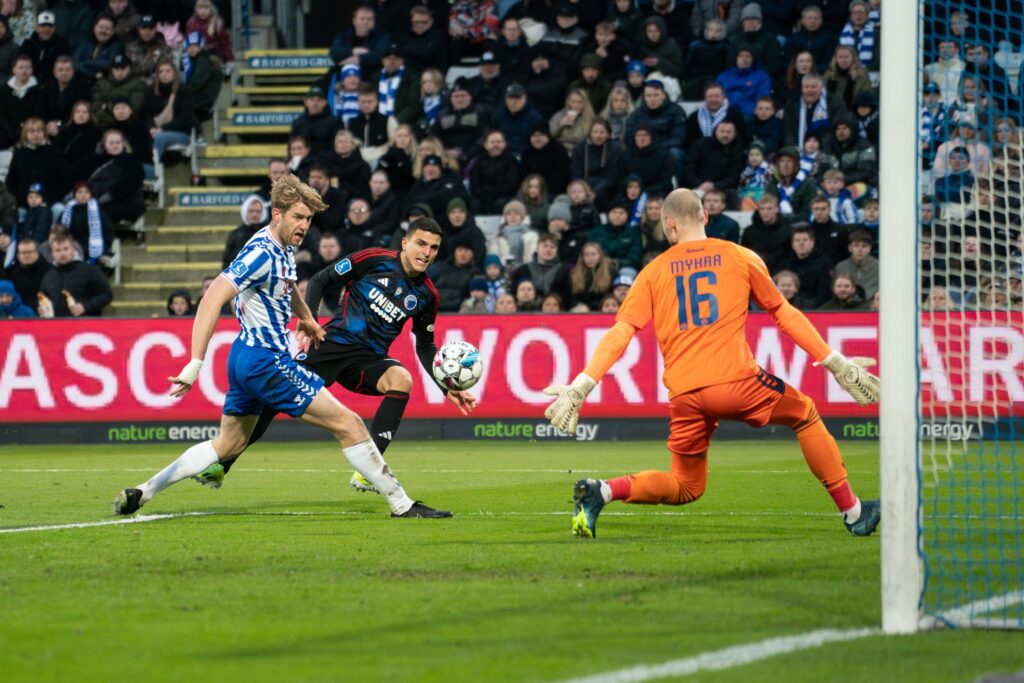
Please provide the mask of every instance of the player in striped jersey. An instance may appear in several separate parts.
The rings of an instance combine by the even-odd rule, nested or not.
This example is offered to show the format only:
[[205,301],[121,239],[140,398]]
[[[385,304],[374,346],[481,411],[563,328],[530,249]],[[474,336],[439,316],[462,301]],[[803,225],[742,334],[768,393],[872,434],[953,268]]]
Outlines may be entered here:
[[121,490],[114,502],[115,514],[131,515],[160,492],[181,480],[198,474],[214,463],[235,457],[243,451],[263,409],[269,407],[329,431],[340,443],[347,461],[384,495],[395,517],[447,517],[451,513],[434,510],[410,498],[392,474],[370,437],[361,419],[325,390],[323,379],[291,359],[287,326],[293,314],[298,318],[297,331],[304,348],[317,347],[326,335],[296,290],[295,247],[302,243],[314,213],[325,208],[318,193],[291,174],[275,182],[271,194],[272,217],[270,224],[256,233],[203,297],[193,326],[192,359],[178,375],[169,379],[175,386],[170,393],[178,398],[188,393],[198,376],[222,306],[234,296],[240,331],[228,358],[229,383],[218,437],[190,447],[174,462],[137,487]]
[[[311,279],[307,288],[306,303],[310,310],[317,310],[326,291],[342,285],[344,290],[333,318],[326,326],[326,340],[317,348],[296,356],[299,365],[312,371],[329,386],[336,382],[354,393],[384,397],[371,423],[370,435],[382,455],[397,433],[413,384],[411,373],[398,360],[388,356],[390,348],[411,318],[416,341],[417,357],[430,376],[436,348],[434,328],[439,302],[438,293],[426,271],[437,255],[441,239],[441,229],[433,219],[420,218],[411,222],[401,251],[373,248],[361,250],[324,268]],[[234,461],[221,459],[195,477],[205,485],[218,489]],[[452,403],[468,416],[477,401],[469,391],[450,391],[438,385]],[[249,440],[250,446],[261,438],[279,410],[266,406]],[[357,470],[352,476],[351,485],[359,491],[377,491]]]

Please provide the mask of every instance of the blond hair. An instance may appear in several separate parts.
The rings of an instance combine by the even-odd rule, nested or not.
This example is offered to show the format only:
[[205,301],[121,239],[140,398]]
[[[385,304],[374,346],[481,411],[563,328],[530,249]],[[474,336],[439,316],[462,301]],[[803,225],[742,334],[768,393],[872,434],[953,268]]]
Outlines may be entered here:
[[701,199],[696,193],[689,189],[679,188],[672,191],[665,199],[662,205],[662,221],[667,216],[671,216],[679,226],[690,224],[702,224],[704,211]]
[[292,174],[288,174],[275,181],[271,190],[271,207],[284,213],[299,203],[304,205],[315,213],[325,210],[327,206],[322,200],[319,193],[311,187]]

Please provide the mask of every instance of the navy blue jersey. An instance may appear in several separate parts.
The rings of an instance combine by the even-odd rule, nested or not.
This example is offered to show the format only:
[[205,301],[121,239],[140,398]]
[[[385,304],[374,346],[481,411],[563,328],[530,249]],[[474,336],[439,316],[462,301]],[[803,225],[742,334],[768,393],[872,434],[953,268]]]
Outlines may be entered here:
[[306,302],[312,312],[317,310],[324,290],[340,283],[344,289],[333,318],[325,327],[327,339],[338,344],[364,348],[386,357],[392,344],[402,331],[407,320],[412,319],[418,356],[428,369],[436,349],[434,338],[434,326],[439,304],[438,292],[427,274],[412,278],[406,274],[396,251],[372,248],[359,251],[321,270],[308,283]]

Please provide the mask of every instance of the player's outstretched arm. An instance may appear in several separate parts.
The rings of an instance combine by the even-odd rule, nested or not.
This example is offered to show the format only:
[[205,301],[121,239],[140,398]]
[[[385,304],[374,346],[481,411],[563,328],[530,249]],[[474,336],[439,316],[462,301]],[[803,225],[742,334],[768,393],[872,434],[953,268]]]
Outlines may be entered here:
[[625,351],[638,329],[626,321],[617,321],[601,339],[585,369],[568,385],[553,385],[546,388],[544,393],[556,397],[543,414],[554,426],[565,432],[575,432],[581,406],[586,397]]
[[174,386],[169,394],[176,397],[184,396],[191,388],[199,374],[211,338],[217,323],[222,307],[235,296],[237,290],[226,277],[217,277],[202,298],[196,313],[193,326],[191,349],[192,358],[177,376],[167,378]]
[[880,395],[880,382],[878,377],[866,369],[875,365],[875,359],[856,357],[848,359],[840,353],[832,350],[805,315],[786,301],[774,286],[762,261],[754,254],[751,266],[751,282],[754,298],[763,309],[771,313],[780,329],[816,360],[815,365],[823,365],[831,372],[841,387],[845,390],[862,406],[877,403]]

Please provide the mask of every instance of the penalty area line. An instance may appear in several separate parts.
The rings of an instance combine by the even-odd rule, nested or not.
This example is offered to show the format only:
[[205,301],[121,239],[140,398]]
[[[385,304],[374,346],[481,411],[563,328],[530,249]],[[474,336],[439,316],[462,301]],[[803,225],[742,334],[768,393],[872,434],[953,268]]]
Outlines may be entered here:
[[668,661],[654,665],[639,665],[593,675],[565,680],[559,683],[637,683],[671,677],[686,676],[703,671],[719,671],[749,664],[773,657],[818,647],[831,643],[848,641],[881,634],[878,628],[861,628],[847,630],[823,629],[796,635],[778,637],[703,653],[695,656]]

